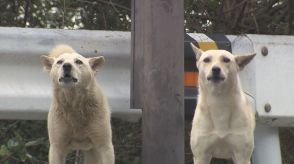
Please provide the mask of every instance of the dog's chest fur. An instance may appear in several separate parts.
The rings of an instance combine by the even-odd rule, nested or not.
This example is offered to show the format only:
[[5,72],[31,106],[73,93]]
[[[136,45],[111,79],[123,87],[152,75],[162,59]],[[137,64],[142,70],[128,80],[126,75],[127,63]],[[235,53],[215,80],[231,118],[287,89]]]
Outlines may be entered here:
[[[252,119],[249,112],[247,108],[246,99],[240,88],[235,92],[230,92],[223,94],[217,95],[219,94],[200,94],[198,100],[197,108],[193,122],[192,137],[196,137],[192,141],[198,149],[206,146],[211,147],[207,150],[212,153],[212,156],[220,158],[230,158],[233,150],[231,140],[233,138],[238,138],[239,135],[243,136],[252,133],[250,129]],[[204,146],[203,143],[207,143]]]
[[238,109],[241,108],[234,102],[238,101],[236,97],[232,97],[220,96],[221,97],[212,96],[211,98],[207,99],[207,103],[205,106],[201,106],[204,108],[201,110],[207,110],[208,114],[211,118],[211,122],[210,123],[212,127],[213,131],[218,133],[219,137],[224,137],[225,133],[229,132],[233,129],[239,127],[235,127],[240,125],[234,125],[234,120],[241,116],[238,114],[240,113],[242,109]]
[[[68,92],[56,91],[55,95],[56,99],[56,101],[58,101],[56,108],[57,117],[65,122],[64,126],[68,126],[69,130],[70,129],[73,136],[74,137],[82,136],[87,134],[84,129],[88,129],[87,127],[95,120],[99,119],[103,114],[101,114],[102,110],[104,110],[103,105],[104,102],[97,98],[98,94],[92,91],[86,92],[84,91],[82,92],[78,90],[72,90]],[[82,93],[84,94],[79,94]]]

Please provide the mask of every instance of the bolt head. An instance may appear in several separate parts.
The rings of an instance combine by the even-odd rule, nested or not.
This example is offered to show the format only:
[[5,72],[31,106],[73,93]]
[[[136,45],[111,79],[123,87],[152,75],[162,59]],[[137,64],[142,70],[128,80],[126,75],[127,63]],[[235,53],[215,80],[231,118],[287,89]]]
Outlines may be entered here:
[[261,49],[261,53],[263,56],[267,56],[268,54],[268,50],[266,46],[263,46]]
[[264,108],[265,112],[269,113],[271,110],[271,105],[268,103],[267,102],[264,106]]

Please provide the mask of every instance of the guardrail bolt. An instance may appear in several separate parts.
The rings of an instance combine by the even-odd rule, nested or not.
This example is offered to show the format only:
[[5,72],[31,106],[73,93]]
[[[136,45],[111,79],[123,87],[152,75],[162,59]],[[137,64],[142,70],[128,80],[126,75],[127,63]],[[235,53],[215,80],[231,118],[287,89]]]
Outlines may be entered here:
[[269,113],[271,110],[271,105],[268,103],[267,102],[264,106],[264,108],[265,112]]
[[268,54],[268,50],[266,46],[264,46],[261,48],[261,52],[263,56],[267,56]]

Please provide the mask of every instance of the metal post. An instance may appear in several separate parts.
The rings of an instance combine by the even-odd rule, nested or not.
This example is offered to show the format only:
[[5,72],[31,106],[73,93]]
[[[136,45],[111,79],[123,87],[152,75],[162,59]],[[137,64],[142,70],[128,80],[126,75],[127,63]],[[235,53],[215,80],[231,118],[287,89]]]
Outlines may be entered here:
[[183,98],[184,56],[184,12],[183,5],[184,1],[180,0],[133,0],[132,53],[133,66],[132,81],[132,108],[143,108],[142,118],[143,124],[143,141],[142,164],[184,164],[184,102]]
[[278,128],[276,127],[269,127],[264,125],[258,124],[257,125],[255,131],[255,148],[252,159],[253,160],[253,164],[282,164],[279,136]]

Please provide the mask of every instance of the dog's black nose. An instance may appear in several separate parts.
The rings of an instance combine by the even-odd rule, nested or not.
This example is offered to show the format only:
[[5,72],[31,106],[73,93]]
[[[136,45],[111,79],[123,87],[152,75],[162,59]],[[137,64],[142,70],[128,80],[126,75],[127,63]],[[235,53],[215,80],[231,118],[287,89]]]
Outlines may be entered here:
[[221,70],[220,68],[215,66],[215,67],[212,68],[212,71],[213,75],[219,75]]
[[72,65],[69,63],[64,63],[63,66],[63,70],[66,72],[70,72],[72,68]]

